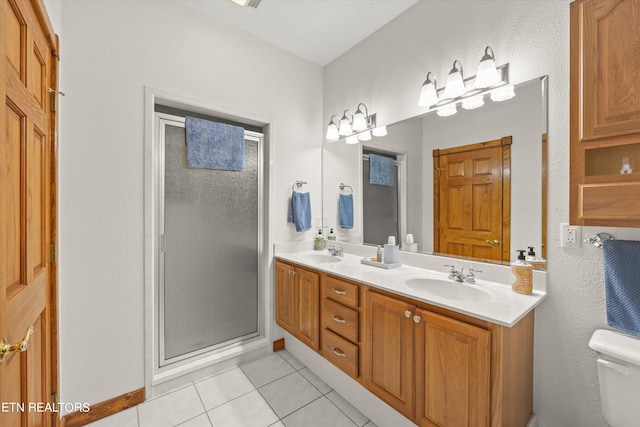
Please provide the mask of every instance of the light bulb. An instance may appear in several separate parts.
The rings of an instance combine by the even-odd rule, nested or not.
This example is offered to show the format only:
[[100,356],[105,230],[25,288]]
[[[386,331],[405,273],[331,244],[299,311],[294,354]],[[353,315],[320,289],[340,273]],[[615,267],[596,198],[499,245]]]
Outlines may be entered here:
[[466,91],[463,79],[462,68],[461,64],[459,70],[456,66],[456,62],[458,63],[460,62],[456,60],[447,78],[445,89],[443,96],[446,99],[451,99],[459,97],[463,95]]
[[418,103],[418,106],[423,107],[430,107],[434,105],[438,102],[438,98],[435,78],[433,78],[433,81],[430,79],[431,73],[428,73],[427,78],[421,87],[421,91]]
[[372,131],[373,136],[379,137],[386,136],[387,134],[387,132],[386,125],[385,125],[374,128]]
[[335,123],[331,122],[327,127],[326,140],[331,141],[337,141],[339,138],[339,134],[337,125]]
[[353,132],[350,120],[346,117],[346,111],[343,115],[342,119],[340,121],[339,131],[339,135],[344,136],[349,135]]
[[475,88],[486,88],[492,86],[500,81],[500,77],[496,67],[493,51],[490,47],[486,47],[484,56],[481,58],[475,80]]
[[445,117],[453,115],[457,113],[457,109],[455,103],[454,103],[443,106],[437,109],[437,114],[442,117]]
[[357,133],[357,138],[361,141],[368,141],[372,139],[371,132],[370,130],[367,130],[358,134]]
[[352,135],[348,137],[347,137],[345,142],[348,144],[357,144],[359,141],[357,135]]

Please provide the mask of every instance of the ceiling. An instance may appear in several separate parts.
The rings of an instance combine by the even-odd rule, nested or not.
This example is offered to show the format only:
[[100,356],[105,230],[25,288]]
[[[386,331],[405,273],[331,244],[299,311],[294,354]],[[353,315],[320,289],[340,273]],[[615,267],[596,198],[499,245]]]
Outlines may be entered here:
[[178,0],[183,3],[214,18],[246,31],[270,43],[321,66],[325,66],[416,3],[419,0],[262,0],[258,8],[242,7],[229,0]]

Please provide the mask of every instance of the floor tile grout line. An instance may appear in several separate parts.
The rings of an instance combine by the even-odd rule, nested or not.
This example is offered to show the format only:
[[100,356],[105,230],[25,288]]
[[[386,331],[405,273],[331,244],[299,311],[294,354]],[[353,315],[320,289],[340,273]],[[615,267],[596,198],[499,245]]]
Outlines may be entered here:
[[[213,424],[209,416],[207,408],[202,398],[200,391],[199,390],[194,380],[193,384],[197,395],[199,399],[204,410],[204,413],[208,420],[210,425],[213,426]],[[199,416],[201,415],[196,415]]]
[[325,396],[320,396],[307,403],[295,410],[280,418],[280,421],[282,421],[284,425],[284,423],[283,419],[299,411]]
[[[355,426],[359,427],[363,427],[370,421],[367,417],[367,421],[361,426],[353,419],[343,410],[334,402],[329,398],[327,397],[328,400],[341,412],[351,421],[352,421]],[[338,393],[336,392],[337,395],[341,397],[349,404],[353,407],[345,398]],[[366,417],[365,415],[361,413],[358,409],[354,407],[354,409],[364,416]],[[331,390],[334,391],[336,390]],[[327,393],[328,394],[331,392]]]

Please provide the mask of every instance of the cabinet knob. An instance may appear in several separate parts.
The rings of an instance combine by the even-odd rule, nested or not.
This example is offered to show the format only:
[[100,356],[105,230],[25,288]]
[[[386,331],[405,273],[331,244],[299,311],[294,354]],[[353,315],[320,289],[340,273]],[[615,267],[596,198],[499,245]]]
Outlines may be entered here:
[[405,312],[405,316],[406,318],[410,318],[412,316],[412,312],[408,310],[406,311]]
[[413,321],[416,323],[420,323],[421,319],[421,316],[417,315],[416,314],[413,318]]

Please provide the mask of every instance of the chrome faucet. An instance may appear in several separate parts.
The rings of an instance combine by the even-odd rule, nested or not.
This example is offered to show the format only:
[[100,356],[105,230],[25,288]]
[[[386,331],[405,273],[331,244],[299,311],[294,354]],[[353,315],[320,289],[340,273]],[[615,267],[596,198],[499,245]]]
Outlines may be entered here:
[[475,283],[475,273],[481,273],[483,271],[471,268],[470,267],[468,275],[464,275],[464,267],[461,267],[459,272],[454,265],[446,265],[444,266],[450,268],[449,274],[448,278],[458,282]]
[[330,247],[328,247],[328,249],[329,253],[333,256],[340,256],[340,257],[344,256],[344,250],[342,247],[332,246]]

